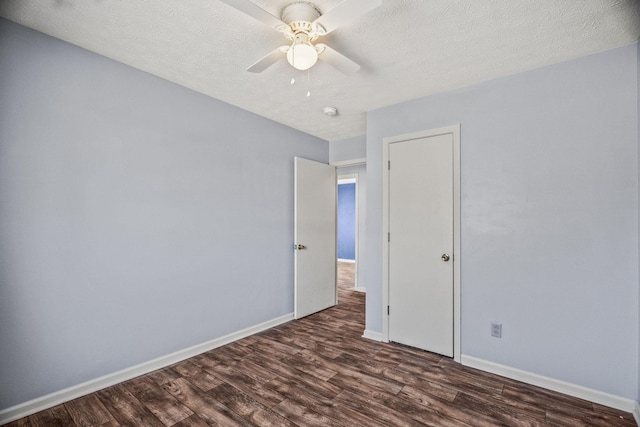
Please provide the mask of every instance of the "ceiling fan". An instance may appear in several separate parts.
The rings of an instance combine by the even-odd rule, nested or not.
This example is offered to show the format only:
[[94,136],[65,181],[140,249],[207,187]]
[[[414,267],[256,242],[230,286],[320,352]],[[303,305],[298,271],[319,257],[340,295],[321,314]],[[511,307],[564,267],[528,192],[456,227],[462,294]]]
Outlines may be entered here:
[[290,65],[299,70],[306,70],[312,67],[319,59],[327,63],[345,74],[352,74],[360,70],[360,65],[323,43],[314,43],[318,38],[326,35],[346,23],[368,12],[381,4],[383,0],[345,0],[332,9],[322,14],[319,8],[312,3],[304,1],[293,2],[282,9],[280,19],[248,0],[221,0],[226,4],[250,16],[282,33],[289,40],[291,44],[281,46],[269,53],[246,70],[250,72],[260,73],[285,56]]

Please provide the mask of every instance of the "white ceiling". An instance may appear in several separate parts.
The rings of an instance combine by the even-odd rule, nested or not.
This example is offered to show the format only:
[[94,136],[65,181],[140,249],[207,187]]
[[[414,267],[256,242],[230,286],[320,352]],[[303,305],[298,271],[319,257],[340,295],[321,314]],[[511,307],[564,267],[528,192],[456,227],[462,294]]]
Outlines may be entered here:
[[[636,0],[383,0],[383,5],[319,40],[359,63],[363,68],[353,76],[346,76],[321,61],[308,73],[294,70],[284,59],[260,74],[245,72],[247,67],[275,48],[286,43],[281,34],[218,0],[0,0],[0,16],[171,81],[329,141],[364,135],[367,111],[428,95],[453,89],[633,43],[640,38],[640,2]],[[252,1],[278,17],[282,8],[295,0]],[[321,11],[328,11],[342,0],[314,0]],[[324,106],[338,107],[339,115],[331,118],[321,113]],[[289,84],[292,77],[297,79],[296,85]],[[309,87],[312,97],[305,97]]]

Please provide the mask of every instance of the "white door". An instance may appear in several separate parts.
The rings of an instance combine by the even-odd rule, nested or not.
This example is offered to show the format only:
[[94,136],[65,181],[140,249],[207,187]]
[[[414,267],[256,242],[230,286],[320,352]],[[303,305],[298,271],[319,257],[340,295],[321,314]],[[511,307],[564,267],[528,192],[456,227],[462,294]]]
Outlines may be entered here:
[[296,319],[303,317],[333,306],[337,303],[336,276],[336,168],[333,166],[296,157],[294,161],[295,189],[294,203],[295,207],[294,221],[295,225],[294,236],[295,302],[294,313]]
[[389,340],[452,357],[454,337],[453,226],[454,195],[453,178],[453,134],[444,134],[389,144],[389,322]]

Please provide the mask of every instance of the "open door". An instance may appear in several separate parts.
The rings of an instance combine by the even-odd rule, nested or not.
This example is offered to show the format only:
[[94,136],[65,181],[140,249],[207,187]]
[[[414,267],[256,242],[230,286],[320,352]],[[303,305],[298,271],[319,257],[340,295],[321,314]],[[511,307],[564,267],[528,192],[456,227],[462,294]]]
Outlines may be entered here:
[[294,240],[294,265],[295,300],[294,316],[298,319],[333,306],[337,303],[336,274],[336,167],[329,165],[296,157],[294,163],[295,186],[294,191]]

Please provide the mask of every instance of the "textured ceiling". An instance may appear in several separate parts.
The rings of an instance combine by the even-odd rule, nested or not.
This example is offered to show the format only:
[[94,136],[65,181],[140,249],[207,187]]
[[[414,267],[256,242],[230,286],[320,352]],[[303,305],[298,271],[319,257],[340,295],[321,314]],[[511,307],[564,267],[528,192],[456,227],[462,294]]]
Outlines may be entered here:
[[[313,135],[331,141],[365,134],[366,112],[380,107],[575,58],[635,42],[640,36],[640,1],[631,0],[384,0],[381,6],[319,40],[359,63],[362,67],[356,75],[346,76],[321,61],[308,72],[295,71],[284,59],[260,74],[247,73],[245,69],[270,51],[285,43],[284,37],[276,31],[217,0],[0,0],[0,16]],[[278,17],[282,8],[294,0],[252,1]],[[328,11],[342,0],[315,0],[320,11]],[[321,113],[324,106],[338,107],[339,115],[332,118]],[[289,84],[293,76],[297,81],[295,85]]]

